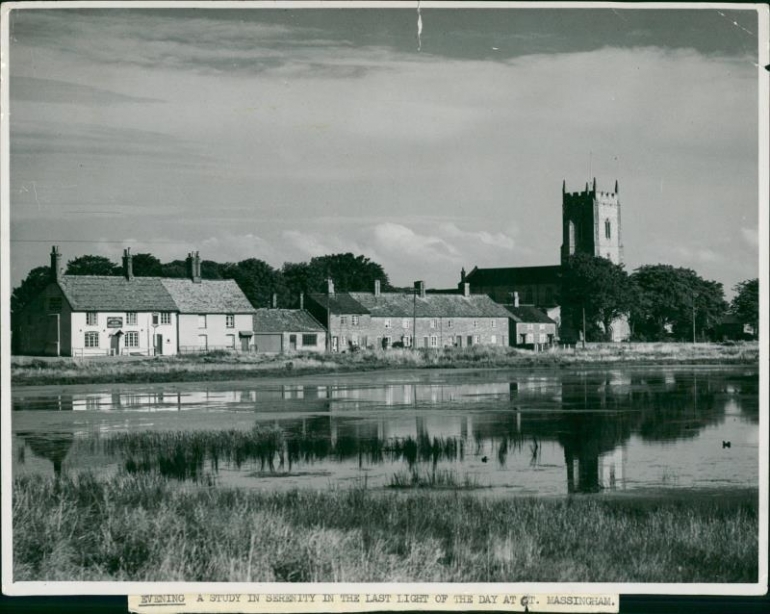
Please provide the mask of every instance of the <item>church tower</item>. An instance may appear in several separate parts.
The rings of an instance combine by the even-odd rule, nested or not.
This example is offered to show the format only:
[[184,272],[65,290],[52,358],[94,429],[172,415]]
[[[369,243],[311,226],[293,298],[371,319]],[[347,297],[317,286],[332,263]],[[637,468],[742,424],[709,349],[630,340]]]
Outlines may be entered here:
[[616,264],[623,263],[623,251],[621,229],[621,216],[618,183],[616,179],[614,191],[610,192],[598,191],[595,177],[591,187],[587,182],[582,192],[566,192],[566,180],[563,184],[563,241],[561,249],[561,264],[565,264],[569,257],[577,253],[585,253],[606,258]]

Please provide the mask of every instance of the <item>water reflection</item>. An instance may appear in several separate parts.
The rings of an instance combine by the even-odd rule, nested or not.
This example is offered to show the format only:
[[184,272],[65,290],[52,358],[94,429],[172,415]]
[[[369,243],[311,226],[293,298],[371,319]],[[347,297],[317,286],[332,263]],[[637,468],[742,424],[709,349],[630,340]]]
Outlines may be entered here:
[[[81,456],[110,457],[128,472],[157,471],[173,478],[198,480],[208,472],[256,471],[256,476],[291,475],[318,464],[327,476],[386,467],[392,470],[449,467],[485,472],[496,485],[518,484],[538,490],[538,482],[556,474],[564,493],[594,493],[604,489],[625,488],[645,472],[645,467],[633,466],[634,478],[628,475],[628,445],[653,444],[671,446],[670,466],[656,467],[657,472],[676,472],[678,446],[697,439],[704,430],[724,424],[727,416],[754,425],[758,422],[758,378],[755,371],[644,370],[571,373],[534,373],[521,376],[487,372],[456,384],[449,373],[443,381],[414,383],[246,386],[235,389],[120,391],[14,398],[14,409],[79,413],[168,412],[173,429],[132,429],[113,422],[104,435],[84,430],[77,439],[75,421],[70,432],[16,431],[17,440],[34,455],[50,461],[57,476],[74,440]],[[222,430],[226,423],[215,417],[221,410],[250,414],[253,428]],[[212,416],[208,428],[189,430],[173,413]],[[503,381],[482,381],[493,376]]]

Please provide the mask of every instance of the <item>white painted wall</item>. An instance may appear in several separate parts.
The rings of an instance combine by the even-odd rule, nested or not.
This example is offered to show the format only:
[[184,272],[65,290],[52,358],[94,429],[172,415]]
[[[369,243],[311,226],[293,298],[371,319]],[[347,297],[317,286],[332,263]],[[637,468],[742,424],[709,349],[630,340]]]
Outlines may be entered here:
[[[163,334],[163,355],[173,355],[177,353],[177,340],[176,313],[170,313],[170,324],[160,324],[160,312],[136,312],[136,324],[128,324],[127,312],[96,312],[97,320],[95,325],[87,325],[87,312],[72,312],[71,317],[71,347],[73,356],[87,356],[110,355],[112,347],[112,337],[119,331],[123,332],[119,347],[120,354],[139,353],[150,355],[154,354],[154,334]],[[86,332],[99,332],[99,348],[85,348],[85,336]],[[126,332],[138,332],[139,347],[125,347]],[[108,318],[120,318],[122,326],[118,327],[107,327]],[[158,326],[153,326],[153,313],[158,313]]]

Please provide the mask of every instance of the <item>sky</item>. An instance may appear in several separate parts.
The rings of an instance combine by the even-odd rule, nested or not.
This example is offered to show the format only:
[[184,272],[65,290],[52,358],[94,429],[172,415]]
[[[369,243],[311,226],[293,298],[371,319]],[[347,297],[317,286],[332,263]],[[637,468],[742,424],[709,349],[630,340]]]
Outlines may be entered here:
[[383,265],[395,286],[423,279],[429,287],[451,287],[459,281],[461,268],[558,265],[561,241],[561,190],[578,191],[595,175],[599,190],[611,190],[619,180],[626,270],[657,262],[692,268],[702,276],[723,283],[728,296],[736,282],[758,276],[758,112],[757,13],[722,10],[437,9],[423,4],[420,38],[414,9],[330,9],[12,10],[10,24],[10,183],[11,283],[15,287],[34,266],[47,265],[51,244],[59,244],[65,261],[84,254],[100,254],[119,262],[124,246],[170,261],[198,249],[202,258],[223,262],[257,257],[274,266],[340,251],[362,254]]

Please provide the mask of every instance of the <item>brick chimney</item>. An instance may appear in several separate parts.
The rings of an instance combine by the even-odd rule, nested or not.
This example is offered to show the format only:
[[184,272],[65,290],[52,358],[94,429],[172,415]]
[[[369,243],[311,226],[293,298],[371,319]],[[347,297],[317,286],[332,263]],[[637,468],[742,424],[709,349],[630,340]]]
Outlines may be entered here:
[[519,300],[519,293],[516,291],[517,292],[513,292],[513,306],[517,309],[520,305]]
[[125,248],[124,250],[122,262],[123,264],[123,274],[126,279],[130,281],[134,278],[132,262],[132,256],[130,252],[130,248]]
[[381,294],[381,284],[380,280],[375,280],[374,283],[374,296],[378,298]]
[[327,295],[333,297],[335,294],[334,283],[332,279],[331,278],[327,278]]
[[463,284],[463,293],[464,297],[469,297],[470,295],[470,283],[466,282],[464,283]]
[[300,310],[304,310],[304,292],[301,292],[299,296],[299,306]]
[[61,279],[62,274],[61,259],[61,254],[58,247],[54,245],[51,252],[50,257],[50,275],[51,281],[58,283]]
[[188,252],[187,263],[187,273],[189,278],[195,283],[201,283],[201,270],[199,252]]
[[423,281],[416,281],[415,280],[414,285],[415,290],[419,293],[420,298],[424,298],[426,297],[426,293],[425,282]]
[[278,305],[278,300],[277,293],[273,293],[272,296],[271,304],[273,309],[276,309]]

